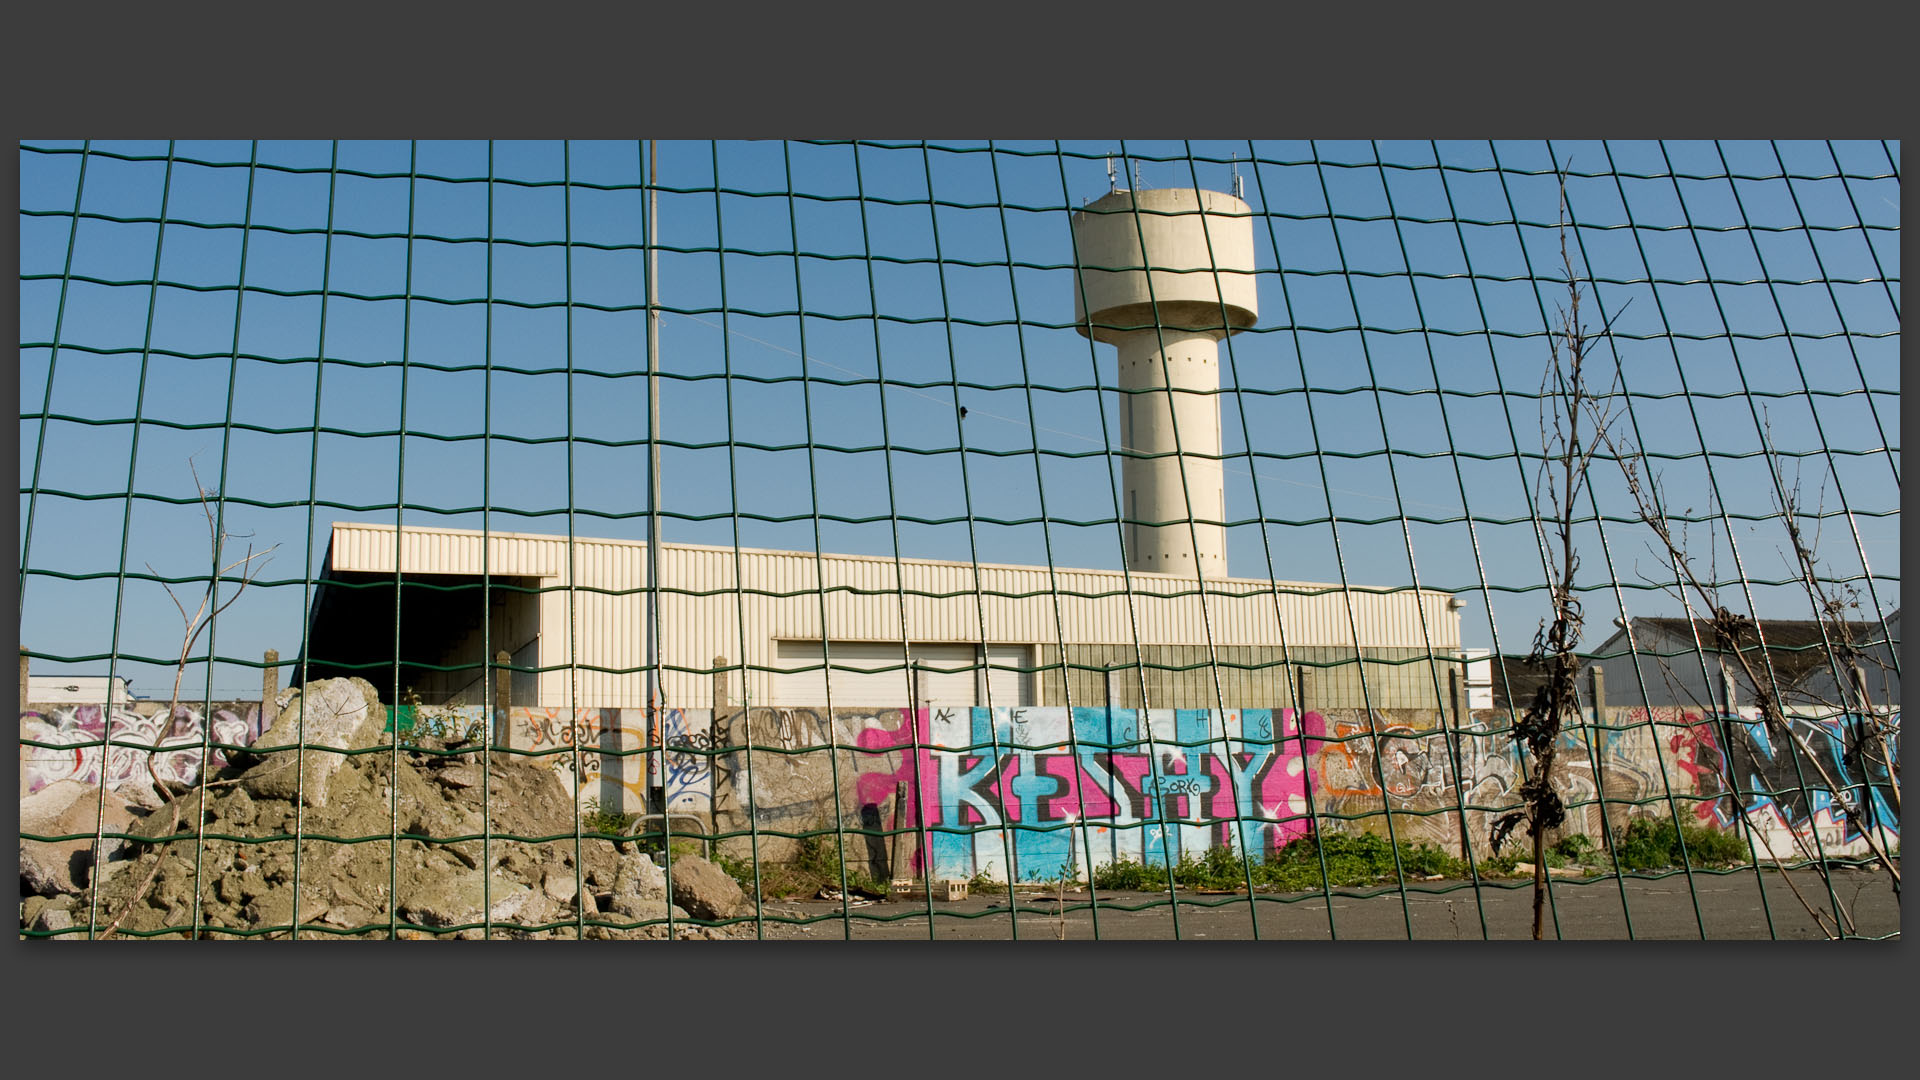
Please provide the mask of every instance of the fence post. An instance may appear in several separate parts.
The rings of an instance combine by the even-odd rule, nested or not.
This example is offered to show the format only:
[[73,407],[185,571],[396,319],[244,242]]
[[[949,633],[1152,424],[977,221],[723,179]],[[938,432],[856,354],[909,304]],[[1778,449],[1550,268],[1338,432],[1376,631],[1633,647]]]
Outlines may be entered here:
[[[1464,804],[1465,789],[1460,778],[1460,756],[1458,750],[1458,741],[1466,727],[1466,714],[1464,692],[1464,666],[1448,666],[1448,702],[1452,715],[1450,733],[1443,733],[1450,760],[1459,824],[1460,860],[1470,860],[1470,836]],[[1448,727],[1446,713],[1443,709],[1443,728]]]
[[[712,828],[715,833],[735,831],[744,823],[740,811],[737,785],[733,768],[724,766],[719,753],[719,738],[709,737],[707,749],[717,751],[707,766],[712,785]],[[731,706],[727,659],[724,655],[715,655],[712,660],[710,736],[715,736],[721,729],[723,717],[729,712]],[[662,811],[666,813],[664,782],[664,745],[660,751],[662,766]]]
[[1606,798],[1604,763],[1608,743],[1607,732],[1612,729],[1607,720],[1604,671],[1600,664],[1590,664],[1588,669],[1595,735],[1592,752],[1595,781],[1603,823],[1610,832],[1616,823]]
[[510,686],[511,672],[506,668],[512,658],[505,650],[500,650],[495,656],[496,678],[494,729],[494,743],[498,746],[510,746],[511,740],[510,711]]
[[[1869,695],[1869,688],[1864,667],[1861,663],[1855,662],[1850,665],[1848,673],[1861,715],[1870,717],[1875,715],[1874,707]],[[1843,695],[1842,700],[1843,713],[1855,711],[1846,707]],[[24,675],[22,681],[24,686]]]
[[272,726],[277,716],[277,703],[279,675],[278,668],[279,655],[276,649],[266,649],[263,655],[261,719],[261,730],[264,731]]
[[898,783],[895,788],[892,826],[895,831],[891,839],[888,873],[889,893],[891,897],[891,881],[913,878],[910,861],[905,857],[905,847],[908,842],[907,824],[908,788],[904,783]]

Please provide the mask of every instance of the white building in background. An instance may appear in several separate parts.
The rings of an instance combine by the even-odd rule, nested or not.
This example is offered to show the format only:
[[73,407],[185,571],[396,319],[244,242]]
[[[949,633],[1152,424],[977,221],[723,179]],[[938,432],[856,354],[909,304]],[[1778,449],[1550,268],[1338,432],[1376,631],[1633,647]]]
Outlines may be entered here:
[[[728,668],[727,705],[974,706],[1434,708],[1462,697],[1458,603],[1447,593],[1227,578],[1218,342],[1257,321],[1252,209],[1220,191],[1117,189],[1072,215],[1078,272],[1072,301],[1080,333],[1118,347],[1127,572],[661,544],[658,654],[663,705],[700,708],[713,704],[714,668]],[[549,707],[645,707],[649,622],[646,544],[633,541],[337,523],[310,616],[307,677],[361,674],[387,694],[417,693],[427,703],[481,703],[489,689],[488,657],[509,655],[511,702]]]
[[[1337,585],[1222,578],[1201,582],[1188,575],[1034,567],[664,543],[660,559],[660,660],[666,706],[710,707],[713,667],[730,667],[728,703],[881,706],[988,705],[1139,706],[1142,678],[1151,707],[1278,706],[1432,708],[1442,701],[1460,649],[1457,603],[1444,591],[1344,591]],[[389,695],[411,689],[427,703],[479,703],[485,699],[488,654],[511,656],[513,703],[558,707],[643,707],[646,703],[647,561],[644,542],[589,538],[336,522],[310,617],[308,678],[360,675]],[[920,669],[909,683],[907,654]]]
[[29,674],[26,699],[29,703],[45,705],[100,705],[106,702],[117,708],[135,700],[128,678],[99,675],[39,675]]

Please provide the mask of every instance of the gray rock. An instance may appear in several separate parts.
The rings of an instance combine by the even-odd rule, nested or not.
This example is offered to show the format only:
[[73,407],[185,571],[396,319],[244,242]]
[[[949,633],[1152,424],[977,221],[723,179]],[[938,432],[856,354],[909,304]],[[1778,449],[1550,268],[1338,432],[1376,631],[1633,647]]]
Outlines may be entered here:
[[317,680],[288,698],[272,725],[252,743],[261,747],[293,744],[303,738],[308,750],[303,754],[291,749],[270,754],[246,772],[241,783],[254,798],[292,800],[298,792],[310,808],[327,806],[330,782],[348,759],[325,749],[358,750],[384,743],[385,711],[373,686],[361,678]]
[[571,902],[578,892],[578,884],[573,873],[569,871],[550,870],[545,874],[543,882],[543,892],[556,903],[566,904]]
[[[663,870],[646,857],[633,851],[619,856],[611,890],[615,897],[628,896],[643,900],[665,900],[668,894],[666,877]],[[676,863],[676,873],[680,864]]]
[[736,882],[718,867],[697,856],[686,855],[674,858],[672,865],[672,895],[674,903],[685,909],[697,918],[711,920],[730,918],[748,909],[747,898]]
[[[481,921],[483,898],[479,874],[437,875],[422,876],[411,883],[403,882],[399,914],[405,920],[429,926],[449,926]],[[491,889],[491,918],[496,921],[514,920],[533,895],[533,889],[495,874]]]
[[54,832],[53,826],[67,810],[82,798],[90,795],[96,798],[98,790],[95,786],[74,780],[62,780],[48,785],[33,793],[22,797],[19,802],[21,831],[45,834]]
[[[43,932],[50,932],[68,929],[74,925],[73,917],[66,909],[48,908],[41,912],[34,922],[34,929]],[[62,935],[54,940],[73,938],[84,939],[85,935]]]
[[[117,792],[107,791],[102,808],[99,788],[76,781],[60,781],[20,800],[20,832],[51,836],[95,833],[97,827],[105,833],[129,832],[135,820],[132,806]],[[56,842],[19,840],[19,854],[23,889],[42,896],[77,892],[86,887],[94,860],[94,841],[90,838]],[[101,842],[103,859],[112,860],[126,852],[127,841],[105,837]]]
[[510,921],[523,925],[540,925],[554,921],[560,913],[559,907],[548,895],[541,891],[530,891],[529,895]]
[[[290,884],[258,893],[245,903],[241,913],[245,924],[251,928],[291,925],[294,917],[293,890]],[[321,921],[330,906],[321,889],[303,881],[299,914],[300,923],[307,924]]]
[[475,766],[459,765],[439,769],[433,775],[434,781],[446,788],[458,790],[479,787],[482,782],[481,771]]
[[226,821],[234,825],[253,825],[257,811],[247,790],[237,786],[231,789],[231,793],[225,801],[222,810],[222,815]]
[[629,896],[615,895],[610,914],[620,921],[639,922],[668,919],[669,915],[676,921],[689,919],[691,915],[687,910],[677,905],[670,905],[664,899],[650,900]]
[[349,904],[332,906],[318,921],[330,926],[343,929],[363,926],[374,923],[378,913],[367,907]]

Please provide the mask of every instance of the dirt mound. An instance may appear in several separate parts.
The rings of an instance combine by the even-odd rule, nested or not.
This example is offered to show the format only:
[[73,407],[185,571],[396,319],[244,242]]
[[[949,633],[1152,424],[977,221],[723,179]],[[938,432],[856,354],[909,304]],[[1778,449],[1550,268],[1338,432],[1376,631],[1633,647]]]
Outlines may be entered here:
[[[179,826],[165,807],[120,827],[149,841],[126,843],[97,875],[77,872],[54,888],[43,878],[22,905],[22,929],[85,928],[96,898],[101,928],[125,910],[119,929],[138,935],[188,937],[196,918],[204,937],[290,937],[289,930],[267,930],[294,921],[296,897],[302,938],[385,937],[396,923],[401,937],[479,939],[483,917],[491,916],[494,938],[575,938],[585,919],[623,924],[672,917],[675,937],[752,937],[750,924],[711,928],[686,925],[687,911],[670,905],[659,870],[631,844],[576,836],[577,808],[551,769],[523,758],[495,753],[487,766],[472,744],[431,744],[400,750],[378,746],[350,756],[311,747],[238,756],[227,769],[179,795]],[[663,924],[635,928],[585,926],[587,938],[665,938]],[[283,779],[303,775],[324,785],[325,792],[301,794]],[[339,757],[338,765],[316,769],[295,755]],[[282,746],[269,731],[255,747]],[[364,740],[342,736],[348,750]]]

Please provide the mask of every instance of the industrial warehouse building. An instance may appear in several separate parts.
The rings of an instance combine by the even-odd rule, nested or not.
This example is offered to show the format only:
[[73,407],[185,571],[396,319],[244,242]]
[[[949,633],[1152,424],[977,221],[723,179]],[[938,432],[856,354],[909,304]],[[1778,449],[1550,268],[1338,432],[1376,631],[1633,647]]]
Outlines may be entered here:
[[[1252,209],[1235,195],[1190,189],[1114,190],[1072,217],[1080,271],[1072,301],[1080,333],[1117,349],[1127,570],[1059,569],[662,543],[655,591],[643,542],[337,523],[310,619],[309,676],[361,674],[388,692],[416,692],[425,703],[481,704],[491,684],[487,656],[509,655],[511,703],[551,707],[645,707],[650,677],[648,593],[658,594],[660,703],[672,708],[716,705],[1250,707],[1460,709],[1472,669],[1460,652],[1458,603],[1446,592],[1358,588],[1227,578],[1218,341],[1257,323]],[[728,671],[727,702],[714,702],[715,669]]]
[[[1483,663],[1468,663],[1459,646],[1459,606],[1451,594],[1228,578],[1219,421],[1219,341],[1258,322],[1252,209],[1232,195],[1189,188],[1117,189],[1073,215],[1073,242],[1081,266],[1072,300],[1078,332],[1116,348],[1127,571],[1033,567],[660,544],[658,590],[647,579],[647,546],[636,541],[337,523],[309,625],[309,675],[357,675],[430,703],[483,703],[493,682],[487,657],[509,656],[511,704],[547,707],[644,707],[656,662],[665,707],[714,706],[715,669],[729,673],[725,705],[1084,705],[1088,707],[1372,707],[1376,709],[1462,709]],[[649,655],[649,593],[659,596],[659,656]]]
[[[714,668],[729,668],[729,704],[859,706],[1015,705],[1140,706],[1143,680],[1150,707],[1311,707],[1435,708],[1460,665],[1458,604],[1448,593],[1222,578],[1120,572],[670,544],[661,545],[659,607],[662,702],[670,707],[711,708]],[[309,619],[309,678],[360,675],[391,694],[398,636],[399,685],[430,704],[482,704],[489,684],[488,653],[510,656],[512,703],[553,707],[642,707],[647,703],[648,561],[643,542],[336,522]]]

